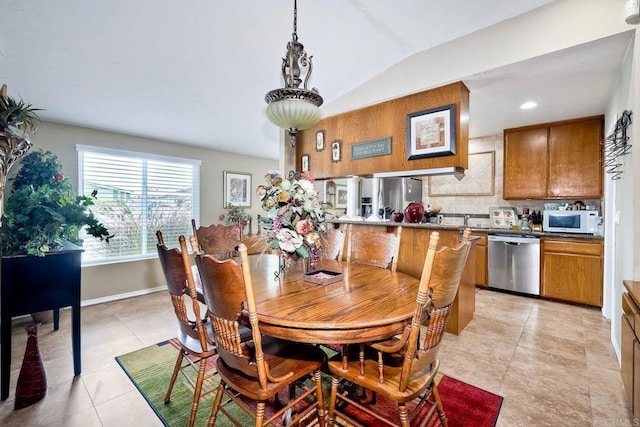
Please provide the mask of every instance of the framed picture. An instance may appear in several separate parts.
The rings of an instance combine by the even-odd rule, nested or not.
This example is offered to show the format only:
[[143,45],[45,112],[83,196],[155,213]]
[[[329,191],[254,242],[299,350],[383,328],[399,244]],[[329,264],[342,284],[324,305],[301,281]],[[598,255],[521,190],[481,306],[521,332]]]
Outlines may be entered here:
[[348,201],[347,192],[347,186],[338,185],[336,186],[335,201],[335,207],[338,208],[346,208],[347,206],[347,199]]
[[301,171],[304,172],[309,172],[310,168],[310,156],[307,154],[305,154],[301,156]]
[[332,162],[336,163],[341,161],[341,142],[338,140],[336,140],[332,142],[331,147],[331,156]]
[[448,105],[418,112],[412,113],[407,115],[407,152],[409,160],[424,158],[452,155],[456,153],[456,137],[455,133],[456,125],[456,108],[455,104]]
[[320,152],[324,150],[325,146],[325,132],[323,131],[320,131],[316,132],[316,151]]
[[239,172],[224,171],[224,194],[223,207],[225,207],[229,204],[240,207],[251,207],[251,192],[252,194],[251,174]]

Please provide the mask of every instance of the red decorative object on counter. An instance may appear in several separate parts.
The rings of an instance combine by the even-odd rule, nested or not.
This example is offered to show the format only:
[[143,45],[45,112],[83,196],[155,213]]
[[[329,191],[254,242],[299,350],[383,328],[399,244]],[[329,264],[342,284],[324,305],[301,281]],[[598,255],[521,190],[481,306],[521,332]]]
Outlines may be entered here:
[[421,203],[416,202],[412,202],[407,205],[404,211],[404,215],[406,222],[413,223],[420,223],[424,217],[425,212],[424,207]]
[[397,211],[393,212],[393,213],[391,218],[393,222],[397,222],[398,223],[402,222],[404,218],[404,214],[401,212]]

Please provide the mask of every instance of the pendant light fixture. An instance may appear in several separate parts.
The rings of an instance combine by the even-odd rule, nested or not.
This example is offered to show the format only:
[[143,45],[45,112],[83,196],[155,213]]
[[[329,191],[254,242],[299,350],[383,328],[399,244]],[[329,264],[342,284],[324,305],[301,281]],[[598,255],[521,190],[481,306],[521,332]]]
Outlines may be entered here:
[[321,117],[320,107],[324,101],[316,88],[306,89],[312,70],[312,56],[307,56],[303,44],[298,41],[297,32],[297,0],[294,0],[293,28],[292,39],[287,45],[287,52],[282,64],[282,74],[285,84],[283,88],[272,90],[266,94],[265,99],[268,105],[266,111],[267,115],[272,122],[279,127],[288,130],[291,146],[295,146],[298,131],[311,127],[319,121]]

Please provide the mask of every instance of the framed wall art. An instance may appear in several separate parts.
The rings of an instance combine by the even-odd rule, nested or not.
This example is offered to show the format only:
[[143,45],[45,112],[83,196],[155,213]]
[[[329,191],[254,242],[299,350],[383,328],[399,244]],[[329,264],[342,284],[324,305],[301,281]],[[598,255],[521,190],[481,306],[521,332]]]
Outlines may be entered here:
[[301,171],[304,172],[309,172],[310,168],[310,156],[307,154],[305,154],[301,156]]
[[319,152],[324,150],[325,146],[325,132],[323,131],[320,131],[316,132],[316,151]]
[[409,160],[433,157],[452,155],[456,153],[456,108],[455,104],[448,105],[417,112],[408,114],[407,117],[407,154]]
[[338,185],[336,186],[335,201],[335,207],[338,208],[346,208],[347,206],[348,195],[347,194],[347,186]]
[[341,161],[341,142],[338,140],[336,140],[332,142],[331,147],[331,156],[332,162],[336,163]]
[[224,198],[223,202],[225,207],[229,204],[240,207],[251,207],[251,199],[252,187],[251,180],[252,176],[248,173],[225,171],[223,172],[224,178]]

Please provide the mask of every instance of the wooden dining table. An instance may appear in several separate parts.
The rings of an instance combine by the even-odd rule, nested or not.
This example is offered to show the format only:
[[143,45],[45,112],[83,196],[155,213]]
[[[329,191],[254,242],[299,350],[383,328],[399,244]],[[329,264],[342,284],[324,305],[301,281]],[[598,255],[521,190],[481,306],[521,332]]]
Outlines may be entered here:
[[302,263],[292,265],[283,271],[279,271],[279,259],[278,255],[264,254],[250,256],[252,280],[257,304],[257,313],[261,332],[270,336],[300,342],[320,344],[352,344],[386,339],[400,332],[410,321],[415,309],[419,280],[406,274],[367,265],[329,260],[321,260],[314,270],[323,270],[342,274],[340,280],[327,284],[318,284],[306,281]]

